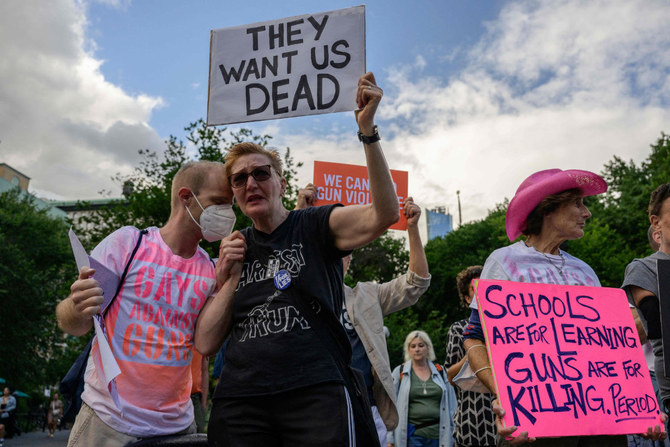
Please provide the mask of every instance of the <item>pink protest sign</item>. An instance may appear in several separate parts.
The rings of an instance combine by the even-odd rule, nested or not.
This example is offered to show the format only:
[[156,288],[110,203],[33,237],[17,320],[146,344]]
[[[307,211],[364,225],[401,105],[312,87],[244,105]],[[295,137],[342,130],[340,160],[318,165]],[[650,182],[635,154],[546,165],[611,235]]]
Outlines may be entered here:
[[625,292],[621,289],[479,280],[476,289],[479,311],[500,402],[506,413],[503,422],[505,426],[518,425],[515,435],[525,430],[532,437],[643,433],[650,426],[661,424],[660,412]]

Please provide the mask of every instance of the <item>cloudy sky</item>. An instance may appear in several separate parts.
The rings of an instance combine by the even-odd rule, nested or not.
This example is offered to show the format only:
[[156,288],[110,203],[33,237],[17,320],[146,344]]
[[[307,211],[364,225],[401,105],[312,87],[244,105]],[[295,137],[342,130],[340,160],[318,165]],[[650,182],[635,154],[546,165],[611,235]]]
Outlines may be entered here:
[[[670,5],[666,0],[540,1],[427,1],[373,0],[366,3],[367,69],[374,71],[386,94],[377,118],[390,168],[409,171],[410,192],[423,207],[442,205],[457,213],[456,190],[461,190],[464,221],[478,219],[506,197],[511,198],[520,182],[535,170],[551,168],[600,170],[614,155],[641,162],[662,131],[670,132]],[[41,197],[60,199],[92,199],[104,189],[119,197],[121,188],[110,180],[117,172],[128,173],[139,162],[138,149],[162,150],[169,134],[184,139],[184,126],[206,115],[210,30],[267,20],[356,6],[355,2],[313,0],[236,2],[148,0],[139,1],[3,0],[0,6],[0,159],[31,178],[31,190]],[[299,174],[301,184],[311,180],[314,160],[365,164],[362,149],[356,138],[353,114],[343,113],[227,126],[232,130],[244,127],[273,135],[275,147],[290,147],[296,160],[305,163]]]

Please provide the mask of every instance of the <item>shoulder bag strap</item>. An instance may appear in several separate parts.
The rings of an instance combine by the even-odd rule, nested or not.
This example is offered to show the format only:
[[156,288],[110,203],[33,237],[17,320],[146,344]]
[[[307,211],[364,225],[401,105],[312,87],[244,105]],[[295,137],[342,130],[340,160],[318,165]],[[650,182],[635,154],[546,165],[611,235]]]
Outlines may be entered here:
[[144,229],[139,232],[139,236],[137,240],[136,244],[127,262],[124,270],[121,277],[115,293],[113,297],[105,308],[102,312],[103,316],[112,303],[119,293],[124,283],[130,266],[139,248],[142,239],[144,235],[148,234],[148,229]]

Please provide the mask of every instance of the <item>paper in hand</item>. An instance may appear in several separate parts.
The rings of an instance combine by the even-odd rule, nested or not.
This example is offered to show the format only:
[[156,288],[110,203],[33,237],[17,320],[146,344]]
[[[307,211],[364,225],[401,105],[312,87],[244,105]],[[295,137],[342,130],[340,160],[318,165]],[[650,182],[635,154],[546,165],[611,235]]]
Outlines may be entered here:
[[78,269],[79,270],[84,266],[96,269],[93,278],[97,280],[103,291],[104,300],[101,308],[103,313],[116,293],[120,281],[120,277],[97,260],[89,256],[71,227],[68,233]]
[[77,267],[77,272],[81,271],[81,267],[90,267],[89,260],[89,256],[81,243],[79,239],[70,226],[68,234],[75,259]]
[[92,257],[89,256],[90,267],[96,270],[93,276],[98,282],[103,291],[104,300],[101,306],[101,310],[103,313],[111,302],[118,288],[120,281],[120,277],[116,273],[112,271]]
[[116,388],[115,378],[121,373],[121,371],[114,357],[106,336],[97,318],[93,318],[95,331],[100,355],[100,376],[106,384],[112,398],[117,408],[121,409],[120,407],[118,395]]
[[[120,282],[120,277],[115,273],[93,258],[89,256],[74,231],[70,228],[68,234],[79,272],[84,266],[96,269],[93,278],[97,280],[103,291],[104,300],[101,307],[103,313],[112,300]],[[100,354],[99,359],[94,359],[97,367],[101,376],[106,383],[111,396],[116,406],[120,409],[118,394],[116,388],[115,378],[121,373],[119,366],[115,359],[107,338],[105,333],[98,320],[101,316],[97,315],[93,319],[95,332]]]

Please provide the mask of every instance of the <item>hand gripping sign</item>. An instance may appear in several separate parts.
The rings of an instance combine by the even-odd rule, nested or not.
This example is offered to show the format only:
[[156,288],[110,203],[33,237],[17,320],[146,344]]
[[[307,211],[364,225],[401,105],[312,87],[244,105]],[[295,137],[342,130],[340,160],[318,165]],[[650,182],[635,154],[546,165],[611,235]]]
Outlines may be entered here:
[[359,77],[365,73],[365,6],[281,19],[211,31],[208,110],[207,125],[213,125],[246,122],[336,112],[356,110],[355,96]]
[[633,434],[645,432],[649,426],[661,424],[660,412],[625,292],[621,289],[594,287],[479,280],[476,286],[477,300],[488,352],[500,402],[506,413],[503,422],[505,426],[516,425],[533,437]]
[[[371,202],[370,195],[367,167],[363,166],[328,162],[314,161],[314,184],[317,188],[317,198],[316,205],[320,206],[329,204],[340,203],[344,205],[367,204]],[[400,209],[408,193],[408,171],[402,171],[390,170],[391,175],[398,199]],[[407,230],[407,219],[401,211],[399,221],[392,225],[389,229]]]

